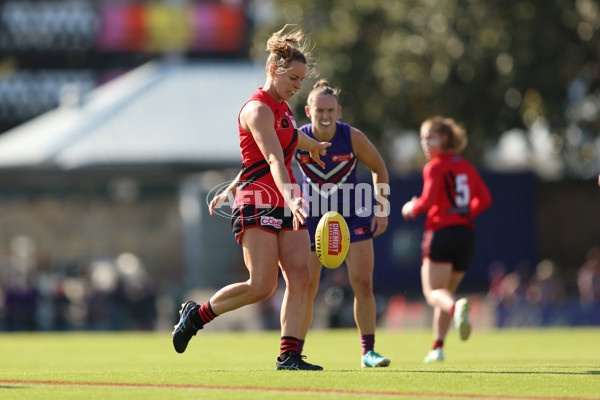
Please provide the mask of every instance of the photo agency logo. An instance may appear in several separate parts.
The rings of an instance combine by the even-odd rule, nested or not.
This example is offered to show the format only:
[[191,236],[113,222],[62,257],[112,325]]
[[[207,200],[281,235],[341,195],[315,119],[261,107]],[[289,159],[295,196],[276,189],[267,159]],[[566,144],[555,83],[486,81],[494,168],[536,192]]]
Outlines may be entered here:
[[357,216],[362,217],[370,217],[374,216],[383,217],[389,216],[390,210],[390,204],[387,198],[390,192],[390,188],[388,184],[378,184],[374,186],[367,183],[361,183],[355,184],[347,183],[335,184],[330,183],[320,186],[309,184],[302,184],[302,191],[303,197],[309,205],[309,216],[319,218],[328,211],[335,211],[341,214],[345,218]]
[[[374,216],[387,217],[390,212],[390,204],[387,198],[390,192],[389,184],[378,184],[374,187],[370,184],[365,183],[353,184],[346,183],[344,184],[328,184],[318,187],[308,184],[303,184],[301,188],[302,195],[307,205],[306,209],[311,217],[320,218],[326,211],[336,211],[346,218],[355,216],[366,217]],[[239,192],[239,203],[254,204],[256,213],[246,218],[268,216],[273,210],[272,204],[276,204],[279,196],[276,188],[257,182],[239,181],[235,190]],[[231,217],[235,197],[235,193],[228,189],[233,182],[229,181],[218,185],[208,192],[206,199],[208,206],[214,197],[219,199],[214,208],[214,213],[227,218]],[[292,196],[300,194],[300,187],[296,185],[286,185],[285,189]],[[287,206],[284,210],[284,216],[291,216],[291,211]]]
[[257,212],[245,218],[254,218],[268,215],[273,211],[273,207],[269,204],[274,204],[277,202],[278,194],[277,190],[267,185],[253,181],[238,181],[234,187],[235,193],[228,189],[235,181],[229,181],[220,184],[214,187],[207,193],[206,202],[209,207],[212,200],[218,197],[218,201],[214,207],[214,214],[230,219],[231,218],[236,192],[240,191],[238,195],[241,204],[253,204]]
[[[390,203],[387,197],[391,191],[388,184],[378,184],[374,187],[367,183],[360,183],[356,185],[349,183],[336,184],[328,184],[318,187],[308,184],[302,184],[302,196],[308,205],[307,211],[311,217],[319,218],[328,211],[337,211],[345,218],[356,216],[363,217],[370,217],[374,215],[380,217],[386,217],[390,215]],[[239,181],[235,190],[239,192],[239,204],[253,204],[256,209],[256,213],[246,218],[266,216],[273,212],[272,204],[276,204],[279,196],[277,189],[259,182]],[[214,213],[226,218],[231,218],[235,197],[235,193],[228,189],[234,181],[221,183],[210,190],[206,197],[206,204],[210,205],[211,200],[218,197],[219,201],[215,204]],[[300,194],[300,187],[296,185],[286,185],[285,189],[291,196]],[[285,216],[291,216],[291,210],[286,207],[284,211]]]

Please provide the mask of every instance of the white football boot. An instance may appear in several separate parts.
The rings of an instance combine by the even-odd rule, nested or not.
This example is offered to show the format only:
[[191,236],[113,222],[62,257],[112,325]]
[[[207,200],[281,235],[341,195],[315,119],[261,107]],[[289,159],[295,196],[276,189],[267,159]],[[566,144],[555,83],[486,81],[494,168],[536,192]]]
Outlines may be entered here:
[[466,341],[469,337],[471,332],[471,326],[468,319],[468,315],[470,308],[471,303],[467,298],[462,298],[457,300],[455,304],[455,308],[453,317],[454,321],[455,327],[459,333],[461,339]]
[[427,363],[439,362],[444,361],[444,357],[443,348],[441,347],[437,347],[439,348],[432,349],[424,359],[424,363],[429,364]]

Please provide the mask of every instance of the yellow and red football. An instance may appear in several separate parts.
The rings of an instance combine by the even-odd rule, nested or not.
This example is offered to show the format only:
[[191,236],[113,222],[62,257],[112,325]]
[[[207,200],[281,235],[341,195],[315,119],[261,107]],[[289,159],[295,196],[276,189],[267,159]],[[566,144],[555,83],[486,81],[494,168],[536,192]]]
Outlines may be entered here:
[[322,264],[327,268],[334,269],[340,266],[344,261],[348,252],[350,243],[350,233],[346,222],[342,215],[334,211],[329,211],[322,216],[317,226],[315,234],[315,250],[318,257]]

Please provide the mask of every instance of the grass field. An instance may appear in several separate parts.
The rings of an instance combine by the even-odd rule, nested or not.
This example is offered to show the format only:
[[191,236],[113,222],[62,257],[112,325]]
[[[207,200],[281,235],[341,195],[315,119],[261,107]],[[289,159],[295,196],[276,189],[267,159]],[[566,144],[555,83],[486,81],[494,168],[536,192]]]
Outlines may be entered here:
[[422,361],[431,343],[430,330],[378,331],[376,349],[393,360],[390,368],[360,369],[360,349],[358,332],[353,330],[311,331],[305,349],[309,361],[324,365],[324,372],[275,371],[274,359],[278,352],[279,335],[276,331],[244,333],[201,332],[191,341],[187,351],[181,355],[173,351],[169,333],[106,333],[0,334],[0,399],[42,399],[46,400],[85,399],[245,399],[411,399],[548,399],[553,398],[600,399],[600,329],[563,329],[476,331],[468,342],[460,342],[453,331],[446,342],[446,362],[434,365],[425,365]]

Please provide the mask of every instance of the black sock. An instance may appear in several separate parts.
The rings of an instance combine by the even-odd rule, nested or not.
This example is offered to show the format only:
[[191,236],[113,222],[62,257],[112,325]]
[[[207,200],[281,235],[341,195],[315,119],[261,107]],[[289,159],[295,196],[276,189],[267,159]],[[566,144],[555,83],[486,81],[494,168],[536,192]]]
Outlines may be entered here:
[[206,324],[213,320],[217,316],[214,312],[210,304],[210,301],[208,301],[202,305],[196,306],[193,311],[191,316],[193,324],[198,328],[202,328]]

